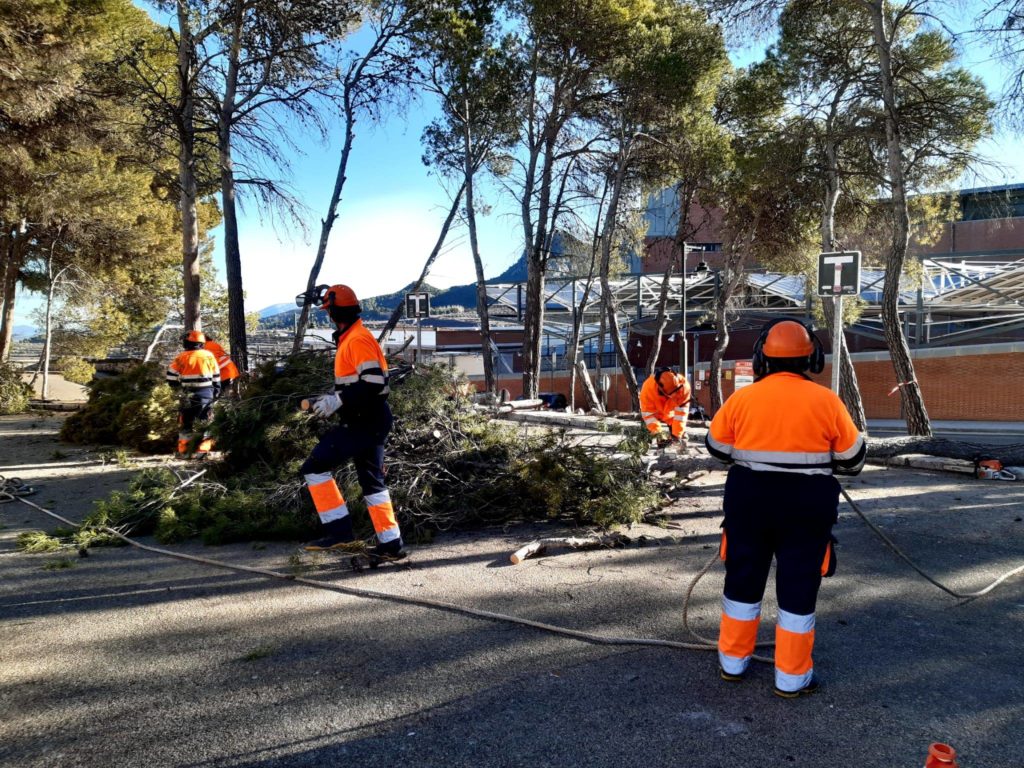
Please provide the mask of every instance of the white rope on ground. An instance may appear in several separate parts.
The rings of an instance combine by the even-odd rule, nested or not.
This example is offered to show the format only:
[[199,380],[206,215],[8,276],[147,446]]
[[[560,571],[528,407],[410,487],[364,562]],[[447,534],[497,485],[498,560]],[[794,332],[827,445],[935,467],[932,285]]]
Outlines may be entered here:
[[[521,625],[595,644],[608,645],[663,647],[675,649],[710,651],[717,650],[717,644],[704,640],[692,643],[651,638],[635,638],[607,636],[566,628],[522,618],[463,606],[427,598],[412,597],[321,582],[267,569],[227,563],[222,561],[185,554],[143,544],[108,526],[101,526],[102,530],[139,549],[172,558],[239,572],[251,573],[315,588],[368,599],[376,599],[457,613],[488,620]],[[6,501],[17,500],[73,528],[80,528],[77,524],[20,496],[4,499],[0,495],[0,500]],[[687,600],[694,584],[696,579],[687,593]],[[700,576],[710,567],[710,562]]]
[[893,542],[891,538],[869,519],[849,495],[845,488],[840,487],[842,494],[856,513],[875,534],[898,556],[926,580],[941,590],[956,598],[968,601],[976,599],[988,593],[1001,583],[1015,575],[1024,572],[1024,564],[1004,573],[984,588],[973,592],[961,593],[950,588],[935,579],[923,570]]
[[[694,588],[720,557],[716,551],[688,585],[683,602],[683,626],[698,642],[687,642],[650,638],[632,638],[601,635],[426,598],[418,598],[321,582],[271,570],[235,564],[176,552],[143,544],[108,526],[101,526],[102,530],[139,549],[172,558],[239,572],[251,573],[315,588],[367,599],[376,599],[457,613],[488,620],[521,625],[595,644],[658,647],[686,650],[717,651],[717,642],[701,635],[689,626],[688,608]],[[1009,578],[1024,571],[1024,564],[1007,572],[977,592],[960,593],[938,582],[919,567],[882,531],[864,514],[842,487],[841,492],[853,509],[881,540],[925,579],[948,594],[959,599],[972,600],[984,595]],[[25,499],[35,491],[16,478],[6,479],[0,476],[0,503],[19,501],[77,530],[81,525]],[[773,658],[754,655],[752,660],[772,664]],[[756,647],[773,647],[775,642],[759,642]],[[191,477],[185,484],[191,483],[197,477]]]

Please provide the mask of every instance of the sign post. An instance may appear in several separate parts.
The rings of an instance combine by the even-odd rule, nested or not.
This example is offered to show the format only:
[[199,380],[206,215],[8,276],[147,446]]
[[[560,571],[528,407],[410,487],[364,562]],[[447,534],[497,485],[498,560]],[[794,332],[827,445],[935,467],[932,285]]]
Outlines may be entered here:
[[421,363],[422,357],[422,341],[421,318],[430,316],[430,297],[429,293],[424,292],[420,293],[406,293],[406,316],[409,318],[415,318],[417,331],[417,344],[416,361]]
[[861,259],[861,251],[828,252],[819,254],[818,271],[818,296],[834,298],[834,313],[832,351],[831,387],[838,395],[840,387],[840,354],[843,328],[842,319],[842,301],[844,295],[858,295],[860,291]]

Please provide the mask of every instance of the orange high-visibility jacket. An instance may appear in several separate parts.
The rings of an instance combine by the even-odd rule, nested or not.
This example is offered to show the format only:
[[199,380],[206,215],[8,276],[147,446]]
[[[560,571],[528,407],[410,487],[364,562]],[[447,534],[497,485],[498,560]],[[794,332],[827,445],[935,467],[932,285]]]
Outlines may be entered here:
[[342,418],[348,417],[357,418],[385,402],[389,391],[387,362],[381,349],[373,335],[366,329],[361,320],[357,320],[339,337],[334,366],[335,389],[342,399]]
[[671,434],[678,438],[683,432],[688,414],[691,390],[684,376],[676,375],[676,391],[666,397],[659,389],[656,376],[652,375],[644,382],[639,395],[641,414],[648,431],[657,435],[660,421],[670,426]]
[[705,441],[710,452],[717,457],[754,470],[808,474],[856,474],[863,464],[866,451],[865,443],[839,397],[834,392],[798,374],[788,372],[771,374],[731,395],[713,418]]
[[219,366],[221,379],[222,383],[226,383],[239,376],[239,371],[232,359],[218,342],[209,340],[204,343],[204,348],[212,353],[217,360]]
[[172,362],[166,372],[167,383],[172,387],[178,387],[191,391],[212,388],[217,393],[221,387],[220,370],[216,357],[212,353],[204,349],[182,351]]

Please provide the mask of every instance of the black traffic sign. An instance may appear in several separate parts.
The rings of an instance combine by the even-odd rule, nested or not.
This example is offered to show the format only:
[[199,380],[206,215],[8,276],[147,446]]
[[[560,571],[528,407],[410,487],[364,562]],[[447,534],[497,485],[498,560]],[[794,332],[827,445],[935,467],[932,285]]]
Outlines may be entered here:
[[422,293],[406,293],[406,317],[413,318],[430,317],[430,297],[429,293],[424,292]]
[[861,251],[850,251],[848,252],[832,252],[820,253],[818,261],[818,296],[856,295],[860,293],[861,269]]

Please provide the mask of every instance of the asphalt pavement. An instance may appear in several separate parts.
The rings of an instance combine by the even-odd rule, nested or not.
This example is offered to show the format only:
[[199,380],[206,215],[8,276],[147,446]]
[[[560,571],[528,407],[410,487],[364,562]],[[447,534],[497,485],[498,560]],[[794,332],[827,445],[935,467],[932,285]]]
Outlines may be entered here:
[[[14,551],[14,537],[22,530],[53,527],[39,514],[17,503],[0,507],[0,765],[36,766],[562,766],[746,768],[761,766],[920,768],[932,740],[953,744],[965,768],[1020,768],[1024,763],[1024,676],[1021,672],[1024,578],[1017,577],[985,598],[962,604],[927,584],[891,554],[844,504],[837,528],[839,572],[823,586],[818,613],[816,667],[826,684],[821,693],[792,702],[773,697],[771,667],[757,664],[748,680],[735,685],[718,680],[713,653],[594,645],[528,628],[388,601],[355,597],[177,561],[131,548],[98,549],[85,559],[69,554],[30,555]],[[688,640],[681,622],[683,591],[717,546],[723,472],[702,477],[668,509],[663,524],[638,527],[653,543],[624,549],[554,554],[512,566],[508,555],[531,538],[567,530],[553,525],[526,525],[444,536],[415,548],[411,566],[353,573],[341,557],[296,555],[295,545],[276,543],[208,548],[192,542],[175,550],[285,571],[299,563],[314,580],[401,595],[422,596],[608,635]],[[935,576],[960,589],[975,589],[1024,561],[1024,485],[906,469],[869,468],[846,486],[877,523]],[[81,457],[47,458],[45,435],[14,430],[0,435],[0,474],[16,455],[19,474],[44,485],[36,500],[74,518],[86,513],[93,497],[81,477],[60,471],[61,462],[92,472]],[[695,591],[690,613],[701,632],[716,634],[722,571],[715,567]],[[761,637],[771,639],[774,599],[767,595]],[[107,489],[124,480],[115,469],[104,467]],[[47,467],[33,471],[33,456]]]

